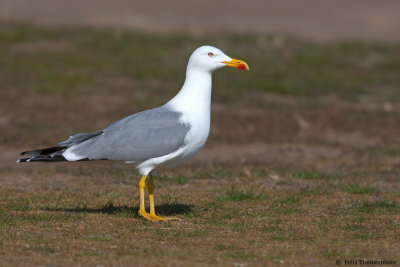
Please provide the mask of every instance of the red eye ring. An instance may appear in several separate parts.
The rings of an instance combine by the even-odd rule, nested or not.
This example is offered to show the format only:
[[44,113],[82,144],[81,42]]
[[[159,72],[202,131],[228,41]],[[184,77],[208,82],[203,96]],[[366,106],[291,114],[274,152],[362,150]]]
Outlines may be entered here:
[[214,55],[214,53],[210,52],[208,54],[209,57],[213,57]]

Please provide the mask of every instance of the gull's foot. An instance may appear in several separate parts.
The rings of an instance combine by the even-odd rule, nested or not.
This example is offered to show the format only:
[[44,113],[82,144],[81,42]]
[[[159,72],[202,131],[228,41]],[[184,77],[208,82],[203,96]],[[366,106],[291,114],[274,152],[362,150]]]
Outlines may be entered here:
[[157,215],[149,213],[144,210],[139,210],[139,215],[145,218],[150,221],[156,222],[156,221],[173,220],[182,220],[178,218],[161,217]]

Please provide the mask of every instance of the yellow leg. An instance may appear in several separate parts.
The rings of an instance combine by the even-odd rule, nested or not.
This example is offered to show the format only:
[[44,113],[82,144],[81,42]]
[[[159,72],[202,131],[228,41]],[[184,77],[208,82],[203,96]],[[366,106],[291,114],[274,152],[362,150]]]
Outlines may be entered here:
[[153,178],[150,174],[148,185],[149,200],[150,208],[150,214],[155,215],[155,210],[154,193],[154,187]]
[[144,201],[146,182],[147,176],[142,176],[141,180],[139,182],[140,202],[139,211],[139,215],[140,215],[148,220],[153,221],[160,221],[172,219],[176,219],[181,220],[178,218],[164,218],[156,215],[155,212],[154,192],[154,188],[153,179],[150,175],[148,185],[149,196],[150,208],[150,213],[147,213],[145,207],[145,199]]
[[145,213],[146,212],[145,207],[145,198],[144,200],[145,195],[144,191],[146,184],[146,180],[147,176],[142,176],[141,180],[139,182],[139,187],[140,199],[139,214],[143,212]]
[[146,180],[147,176],[142,176],[141,180],[139,182],[140,203],[139,210],[139,215],[140,215],[148,220],[153,221],[160,221],[165,220],[165,219],[154,214],[147,213],[145,207],[145,202],[144,198],[145,194],[144,190],[146,186]]

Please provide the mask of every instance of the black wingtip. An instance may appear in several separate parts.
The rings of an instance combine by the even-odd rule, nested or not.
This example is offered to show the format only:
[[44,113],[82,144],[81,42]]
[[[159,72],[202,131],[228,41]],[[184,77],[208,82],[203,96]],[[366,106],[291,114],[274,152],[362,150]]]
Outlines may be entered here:
[[61,155],[45,155],[43,156],[36,156],[28,158],[23,158],[18,161],[19,162],[55,162],[68,161]]
[[36,156],[40,156],[49,155],[57,152],[61,152],[63,150],[67,148],[68,147],[62,146],[54,146],[56,147],[51,147],[40,149],[33,150],[21,152],[20,155],[25,155],[34,157]]
[[29,162],[31,158],[25,158],[17,160],[17,163]]

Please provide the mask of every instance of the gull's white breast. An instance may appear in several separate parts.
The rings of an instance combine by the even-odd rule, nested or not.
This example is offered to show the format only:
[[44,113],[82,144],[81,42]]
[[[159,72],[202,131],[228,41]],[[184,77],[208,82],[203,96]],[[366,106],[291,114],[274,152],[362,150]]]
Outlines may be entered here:
[[193,107],[190,111],[182,112],[182,116],[179,121],[184,124],[190,125],[190,129],[186,135],[184,145],[177,150],[167,155],[147,160],[141,163],[137,166],[142,175],[146,175],[152,170],[156,168],[167,168],[176,166],[182,164],[196,155],[205,144],[208,138],[210,130],[210,107],[197,108]]
[[186,136],[185,141],[186,145],[183,150],[182,156],[186,158],[190,158],[194,156],[205,144],[208,138],[210,130],[210,107],[206,108],[200,109],[195,109],[190,112],[184,113],[181,119],[182,123],[186,123],[190,125],[190,129]]

